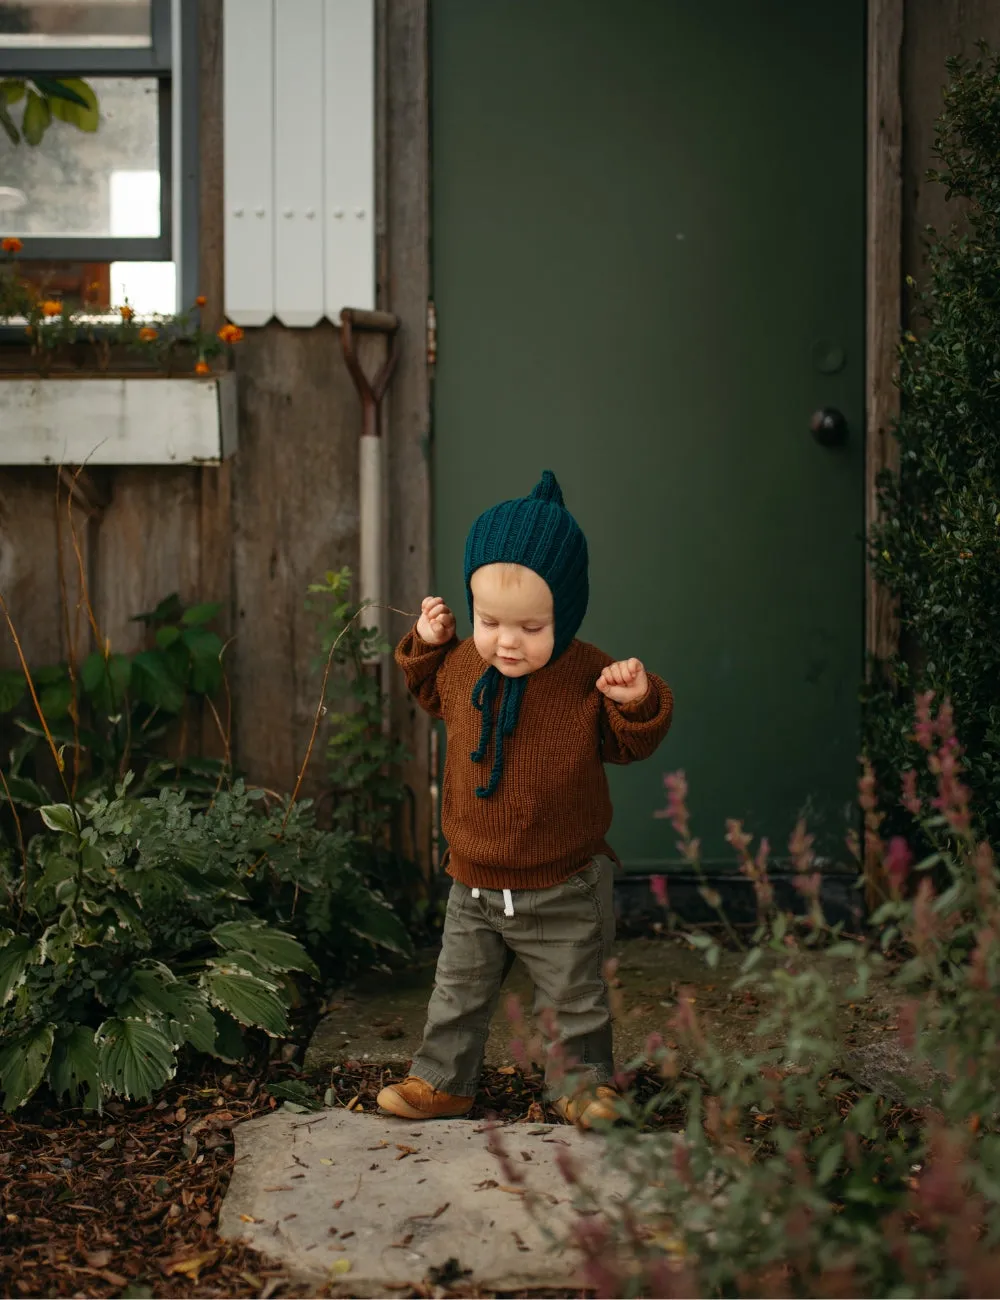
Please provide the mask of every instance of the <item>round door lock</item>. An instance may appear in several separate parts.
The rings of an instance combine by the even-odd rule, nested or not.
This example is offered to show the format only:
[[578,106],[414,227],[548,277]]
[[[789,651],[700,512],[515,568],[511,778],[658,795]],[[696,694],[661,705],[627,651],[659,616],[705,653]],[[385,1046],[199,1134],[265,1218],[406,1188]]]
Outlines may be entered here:
[[813,415],[810,422],[810,429],[813,436],[820,445],[830,447],[843,445],[847,441],[848,429],[846,419],[840,411],[832,407],[819,409]]

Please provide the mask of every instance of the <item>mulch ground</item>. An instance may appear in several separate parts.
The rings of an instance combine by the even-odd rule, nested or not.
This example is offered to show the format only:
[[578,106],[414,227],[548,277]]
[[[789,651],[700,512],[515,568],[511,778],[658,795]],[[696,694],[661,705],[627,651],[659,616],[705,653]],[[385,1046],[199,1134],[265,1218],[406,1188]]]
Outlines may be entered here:
[[[0,1295],[7,1297],[299,1297],[318,1295],[290,1279],[282,1266],[244,1246],[221,1240],[215,1228],[233,1168],[233,1126],[289,1103],[317,1109],[327,1105],[373,1110],[379,1088],[404,1074],[403,1069],[350,1062],[307,1077],[290,1064],[275,1061],[255,1068],[202,1067],[176,1079],[153,1104],[111,1102],[100,1116],[33,1102],[12,1116],[0,1113]],[[558,1117],[544,1104],[542,1077],[509,1067],[486,1071],[471,1119],[559,1123]],[[413,1297],[496,1295],[440,1280],[393,1294]],[[640,1103],[660,1092],[662,1081],[650,1071],[636,1076],[631,1087]],[[845,1079],[837,1098],[845,1114],[857,1101],[861,1091]],[[905,1126],[916,1118],[899,1106],[885,1117],[889,1129]],[[683,1113],[663,1113],[653,1123],[682,1128]],[[515,1293],[540,1297],[567,1293],[537,1291]]]
[[[289,1066],[274,1063],[258,1073],[211,1067],[175,1080],[153,1104],[109,1103],[102,1116],[32,1103],[12,1116],[0,1113],[0,1294],[6,1297],[292,1297],[317,1295],[290,1280],[281,1266],[244,1246],[221,1240],[215,1228],[233,1167],[232,1126],[268,1112],[290,1098],[370,1110],[383,1083],[402,1076],[402,1070],[349,1063],[308,1079]],[[486,1072],[472,1118],[559,1122],[543,1105],[542,1079],[511,1069]],[[416,1296],[489,1294],[437,1285],[395,1294]],[[637,1096],[644,1099],[659,1090],[653,1074],[636,1079]]]

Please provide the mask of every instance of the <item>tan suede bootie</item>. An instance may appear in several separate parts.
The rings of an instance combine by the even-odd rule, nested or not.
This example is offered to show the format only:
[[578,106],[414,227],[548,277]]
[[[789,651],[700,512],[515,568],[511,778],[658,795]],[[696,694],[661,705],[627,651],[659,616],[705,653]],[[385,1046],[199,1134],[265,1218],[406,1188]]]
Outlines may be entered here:
[[422,1079],[411,1075],[400,1083],[386,1086],[378,1093],[377,1106],[393,1115],[410,1120],[418,1120],[456,1117],[466,1114],[473,1105],[474,1098],[453,1095],[436,1089]]
[[574,1097],[561,1097],[553,1102],[553,1107],[563,1119],[582,1129],[590,1129],[596,1121],[614,1123],[619,1117],[617,1106],[619,1095],[613,1088],[606,1086],[598,1086],[592,1091],[588,1091]]

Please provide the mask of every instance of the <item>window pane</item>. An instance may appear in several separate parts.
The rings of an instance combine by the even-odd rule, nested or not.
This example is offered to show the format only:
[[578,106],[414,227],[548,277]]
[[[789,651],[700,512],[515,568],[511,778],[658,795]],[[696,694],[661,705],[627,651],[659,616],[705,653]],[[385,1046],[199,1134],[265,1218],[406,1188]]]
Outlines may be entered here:
[[91,78],[101,113],[97,132],[89,134],[59,120],[53,121],[38,146],[12,148],[0,139],[3,184],[0,188],[0,231],[5,234],[62,236],[159,235],[158,82],[153,78]]
[[48,48],[92,46],[141,47],[150,45],[150,0],[54,0],[0,0],[0,47],[39,46]]
[[92,314],[103,314],[128,302],[138,315],[170,315],[176,311],[176,265],[171,262],[83,262],[30,260],[18,263],[19,276],[28,286],[34,298],[63,301],[72,311],[85,311]]
[[176,310],[176,265],[172,262],[116,262],[110,264],[109,279],[111,306],[120,306],[127,302],[138,315],[172,315]]

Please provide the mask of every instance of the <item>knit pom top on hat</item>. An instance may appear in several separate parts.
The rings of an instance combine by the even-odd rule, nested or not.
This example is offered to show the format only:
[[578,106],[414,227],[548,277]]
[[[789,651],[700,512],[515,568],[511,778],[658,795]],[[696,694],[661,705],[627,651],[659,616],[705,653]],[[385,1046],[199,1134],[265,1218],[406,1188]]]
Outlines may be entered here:
[[[546,582],[553,596],[554,624],[553,661],[571,645],[585,616],[589,597],[588,556],[586,537],[564,503],[562,492],[553,473],[547,469],[529,496],[506,501],[487,509],[474,521],[466,541],[464,571],[470,617],[474,617],[471,579],[476,570],[495,563],[517,564],[532,570]],[[482,715],[480,741],[472,760],[482,761],[493,741],[493,763],[487,784],[475,790],[481,799],[495,793],[503,773],[503,738],[513,733],[519,716],[526,678],[506,678],[491,664],[475,684],[471,700]]]

